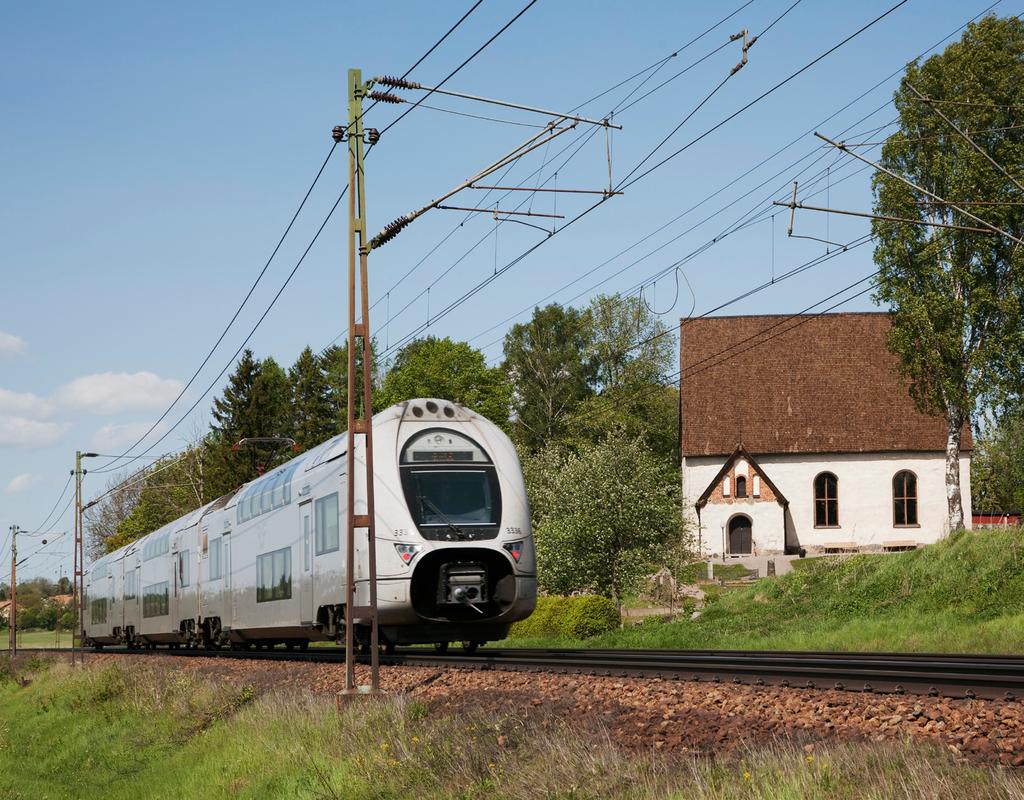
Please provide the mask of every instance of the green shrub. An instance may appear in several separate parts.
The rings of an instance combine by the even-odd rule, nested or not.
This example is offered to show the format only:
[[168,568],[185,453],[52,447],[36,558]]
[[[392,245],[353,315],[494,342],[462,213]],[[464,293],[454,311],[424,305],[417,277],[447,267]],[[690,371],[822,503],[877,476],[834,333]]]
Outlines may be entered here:
[[564,615],[560,618],[562,635],[573,638],[582,639],[600,635],[618,629],[621,623],[619,611],[612,601],[602,596],[582,596],[569,598],[570,602]]
[[601,596],[588,595],[571,597],[557,596],[547,596],[538,598],[536,609],[530,617],[513,625],[508,638],[520,639],[549,637],[561,637],[582,639],[600,635],[618,629],[621,623],[619,612],[612,601]]

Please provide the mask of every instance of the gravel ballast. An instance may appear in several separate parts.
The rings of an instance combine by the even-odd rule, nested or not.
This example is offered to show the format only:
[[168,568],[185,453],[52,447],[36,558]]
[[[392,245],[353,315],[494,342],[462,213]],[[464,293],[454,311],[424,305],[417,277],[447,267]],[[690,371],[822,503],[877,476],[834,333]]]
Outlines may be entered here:
[[[581,730],[607,731],[621,748],[683,753],[724,754],[777,740],[796,739],[810,752],[818,741],[911,740],[935,743],[974,762],[1024,767],[1024,705],[1021,701],[953,699],[775,687],[760,687],[642,678],[613,678],[494,670],[444,669],[422,666],[381,667],[381,687],[386,693],[407,693],[437,712],[510,714],[561,721]],[[102,666],[129,659],[253,687],[260,691],[301,691],[336,697],[344,685],[344,665],[209,657],[136,656],[103,653],[87,655],[88,665]],[[368,668],[357,667],[357,681],[368,682]]]

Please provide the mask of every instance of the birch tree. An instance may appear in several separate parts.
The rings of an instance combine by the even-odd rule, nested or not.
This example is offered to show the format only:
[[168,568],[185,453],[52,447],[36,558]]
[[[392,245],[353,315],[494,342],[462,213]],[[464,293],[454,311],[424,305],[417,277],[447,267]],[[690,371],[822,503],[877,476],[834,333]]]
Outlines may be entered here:
[[[889,343],[910,383],[910,392],[921,410],[944,418],[946,425],[946,487],[949,530],[964,527],[959,465],[962,433],[980,402],[999,396],[1008,384],[1020,380],[1024,337],[1021,311],[1024,297],[1024,252],[1009,236],[878,219],[872,223],[877,242],[874,258],[880,269],[876,300],[890,304],[893,322]],[[1018,238],[1024,238],[1024,192],[953,127],[961,129],[997,164],[1024,183],[1024,127],[1020,124],[1024,107],[1024,22],[990,16],[968,26],[961,40],[921,64],[909,63],[895,98],[900,128],[884,143],[881,166],[927,190],[927,194],[880,170],[874,174],[875,213],[891,217],[972,228],[986,227],[957,209],[953,204]]]

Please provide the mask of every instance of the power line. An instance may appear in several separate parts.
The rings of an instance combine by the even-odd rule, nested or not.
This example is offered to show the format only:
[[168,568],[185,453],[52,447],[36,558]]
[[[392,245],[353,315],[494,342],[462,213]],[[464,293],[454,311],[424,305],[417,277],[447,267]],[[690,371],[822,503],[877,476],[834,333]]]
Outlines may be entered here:
[[[781,321],[769,326],[755,335],[759,337],[766,331],[797,318],[801,318],[800,322],[779,333],[754,343],[747,348],[723,359],[709,367],[718,366],[750,349],[754,349],[770,340],[831,311],[869,292],[874,287],[870,286],[864,290],[841,300],[829,307],[809,316],[806,312],[854,287],[874,276],[870,275],[859,280],[828,297],[813,304],[802,311],[784,317]],[[683,377],[692,377],[697,372],[684,374],[682,370],[678,370],[665,377],[658,388],[665,389],[679,385],[680,390]],[[652,393],[650,387],[644,387],[625,396],[617,395],[611,398],[615,403],[620,405],[647,394]],[[754,337],[747,337],[747,342]]]
[[900,1],[844,39],[773,86],[683,146],[649,169],[639,175],[627,184],[618,186],[622,190],[642,179],[714,132],[745,111],[787,84],[803,73],[907,3],[909,0]]
[[[264,266],[226,327],[199,367],[179,394],[147,432],[115,459],[92,471],[99,473],[111,471],[117,461],[122,459],[149,436],[166,417],[196,379],[222,341],[256,288],[295,222],[298,216],[320,178],[338,143],[334,142],[331,147],[319,170],[303,199]],[[481,4],[484,0],[477,0],[448,30],[445,34],[432,45],[404,74],[406,76],[438,48]],[[246,339],[242,346],[247,343],[275,303],[293,276],[323,229],[323,224],[283,285]],[[149,451],[183,421],[183,417],[178,422],[145,451],[128,459],[129,462],[136,460]],[[344,195],[344,190],[335,203],[324,222],[324,226]],[[468,63],[476,54],[459,66],[456,72]],[[227,371],[227,366],[218,376],[217,381]],[[193,410],[198,404],[198,400],[190,409],[185,416]],[[232,358],[232,362],[242,348],[240,347]],[[391,128],[398,120],[396,120],[386,127]],[[488,44],[496,38],[497,34],[489,40]],[[374,102],[367,110],[373,107]],[[484,48],[479,48],[478,53]],[[508,27],[508,23],[503,30]]]
[[[572,111],[579,111],[594,101],[636,78],[649,72],[648,76],[621,99],[606,115],[611,118],[621,113],[665,86],[672,81],[685,74],[711,56],[730,44],[728,39],[716,48],[685,67],[670,78],[627,105],[627,101],[651,79],[671,60],[750,5],[755,0],[748,0],[673,52],[573,108]],[[378,297],[371,306],[371,310],[396,289],[471,218],[472,214],[467,214],[460,223],[455,226],[395,283]],[[576,146],[572,154],[553,172],[557,175],[598,131],[592,129],[580,134],[555,154],[554,159],[558,158],[569,149]],[[495,232],[490,230],[430,284],[432,287]],[[426,293],[426,289],[418,294],[396,314],[389,314],[385,326],[397,318],[411,305]],[[516,188],[521,188],[532,178],[542,172],[543,165],[521,180]],[[532,199],[529,195],[513,208],[518,209]],[[321,353],[335,343],[342,334],[338,335]],[[505,176],[515,167],[513,163],[506,169]],[[504,200],[511,192],[506,192],[498,201]],[[490,195],[488,190],[482,200],[486,200]]]
[[538,0],[530,0],[524,7],[482,45],[461,63],[421,98],[414,103],[380,131],[381,136],[411,112],[439,88],[458,73],[501,35],[535,4]]
[[928,105],[931,110],[936,114],[999,172],[1007,178],[1020,190],[1024,192],[1024,185],[1001,165],[966,132],[962,130],[938,108],[935,107],[932,100],[926,97],[912,84],[907,81],[907,85],[921,101]]
[[747,50],[803,0],[795,0],[784,12],[777,17],[759,34],[754,36],[750,41],[746,41],[746,30],[730,38],[730,41],[736,41],[741,35],[744,41],[742,53],[743,58],[723,80],[690,111],[648,154],[641,159],[625,177],[621,179],[617,188],[621,189],[628,184],[629,178],[634,174],[663,146],[708,102],[712,99],[715,95],[746,64]]
[[[722,120],[669,156],[636,177],[627,185],[631,185],[662,166],[673,158],[744,112],[882,20],[899,8],[906,4],[909,0],[901,0],[888,10],[870,21],[763,93]],[[402,346],[425,328],[443,318],[495,280],[523,260],[556,235],[564,231],[605,202],[608,198],[602,198],[568,221],[553,234],[536,243],[469,289],[428,320],[424,325],[420,325],[392,346],[392,350]],[[620,184],[617,188],[622,189],[626,187]]]
[[343,195],[339,195],[313,237],[271,301],[237,349],[212,382],[181,417],[156,440],[134,458],[144,456],[170,435],[195,409],[218,384],[220,380],[255,334],[289,284],[323,231],[341,201]]
[[63,499],[70,486],[73,475],[73,473],[70,473],[66,483],[57,500],[50,511],[42,522],[37,527],[37,529],[42,529],[50,519]]
[[930,197],[937,201],[942,205],[946,205],[958,211],[965,216],[983,225],[990,230],[1015,242],[1024,245],[1024,240],[1012,234],[965,210],[959,206],[924,188],[882,165],[871,161],[856,153],[847,149],[844,143],[832,141],[816,131],[815,136],[827,142],[840,151],[847,153],[853,157],[903,183],[917,191]]
[[[122,453],[92,472],[103,473],[114,469],[113,465],[127,456],[133,449],[141,444],[159,425],[167,416],[196,380],[226,336],[266,273],[271,263],[280,249],[324,171],[337,146],[337,141],[330,148],[319,169],[271,253],[234,313],[201,363],[181,390],[150,428]],[[127,459],[128,463],[141,457],[137,455]]]
[[[179,425],[184,421],[216,386],[251,339],[285,290],[321,234],[343,198],[344,190],[337,198],[310,242],[261,316],[227,363],[214,380],[185,413],[165,432],[136,457],[144,456],[166,438]],[[451,72],[446,80],[455,74],[464,67],[503,32],[537,0],[532,0],[526,7],[479,48],[457,68]],[[398,122],[397,118],[387,127],[391,127]],[[110,493],[108,489],[101,498]]]
[[[471,338],[470,342],[506,324],[535,306],[546,301],[620,257],[630,250],[648,240],[687,215],[711,199],[745,178],[799,142],[806,136],[812,134],[815,130],[845,111],[882,86],[890,80],[903,72],[902,66],[883,78],[823,120],[805,131],[737,177],[669,221],[610,258],[571,281],[497,324]],[[919,60],[960,32],[968,25],[990,11],[1002,0],[997,0],[941,39],[934,43],[916,56],[914,60]],[[689,232],[763,186],[771,180],[815,154],[813,150],[754,188],[689,229],[684,234]],[[848,126],[840,135],[845,135],[849,130],[890,105],[892,100],[887,99],[881,106]],[[631,264],[633,266],[680,237],[677,236]],[[500,339],[485,346],[485,350],[500,341]]]

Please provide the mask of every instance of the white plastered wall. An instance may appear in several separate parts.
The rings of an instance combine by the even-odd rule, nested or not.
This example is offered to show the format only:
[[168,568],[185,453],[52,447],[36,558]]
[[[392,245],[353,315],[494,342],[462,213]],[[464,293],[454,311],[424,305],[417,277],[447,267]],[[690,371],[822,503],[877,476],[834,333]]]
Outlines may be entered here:
[[[927,545],[948,534],[944,453],[897,453],[773,455],[754,456],[761,468],[789,501],[789,544],[811,549],[851,542],[862,548],[882,548],[886,543],[904,541]],[[684,516],[699,537],[703,555],[722,554],[723,528],[736,512],[746,513],[752,520],[752,536],[755,554],[783,551],[783,510],[777,503],[749,500],[725,504],[709,503],[701,510],[699,532],[694,504],[725,463],[726,457],[689,457],[683,463]],[[918,481],[918,527],[896,527],[893,520],[892,478],[898,471],[905,469],[916,473]],[[815,529],[813,513],[813,478],[822,471],[830,471],[838,477],[839,527]],[[962,454],[960,461],[961,486],[966,526],[971,525],[970,455]]]

